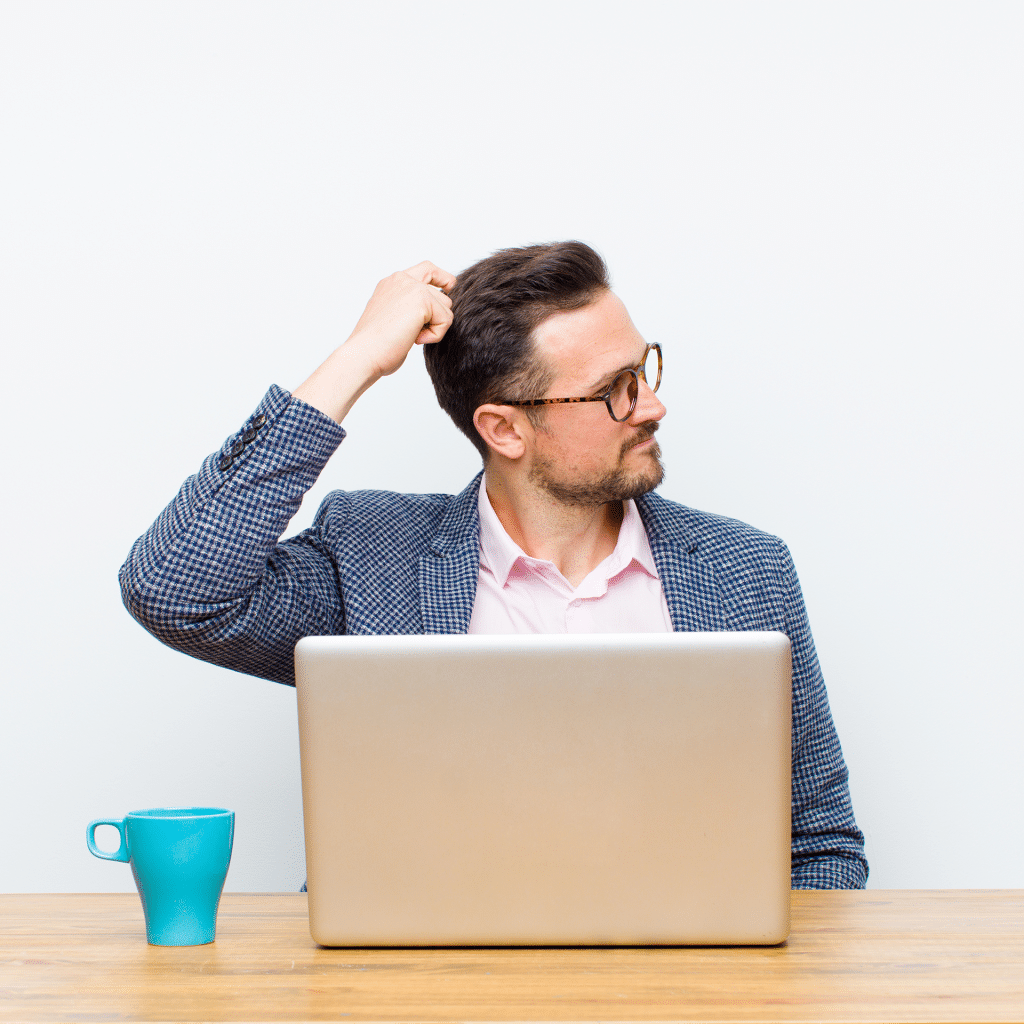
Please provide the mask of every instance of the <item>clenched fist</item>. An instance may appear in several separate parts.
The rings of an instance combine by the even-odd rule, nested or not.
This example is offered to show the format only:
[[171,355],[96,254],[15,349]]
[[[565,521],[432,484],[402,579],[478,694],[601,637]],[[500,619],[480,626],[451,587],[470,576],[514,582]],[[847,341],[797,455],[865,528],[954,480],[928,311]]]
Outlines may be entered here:
[[451,301],[446,293],[456,284],[456,277],[426,260],[414,267],[393,274],[379,282],[348,340],[333,353],[292,395],[314,406],[340,423],[360,395],[380,377],[392,374],[402,365],[413,345],[438,342],[452,323]]

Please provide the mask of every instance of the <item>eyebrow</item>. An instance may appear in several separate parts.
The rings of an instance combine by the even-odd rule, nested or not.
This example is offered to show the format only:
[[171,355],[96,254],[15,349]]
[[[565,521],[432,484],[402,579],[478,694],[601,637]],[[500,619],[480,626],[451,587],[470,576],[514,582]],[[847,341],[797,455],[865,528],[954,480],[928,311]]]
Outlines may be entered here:
[[629,363],[609,372],[602,377],[590,387],[589,392],[593,394],[610,385],[618,375],[626,370],[636,369],[637,363]]

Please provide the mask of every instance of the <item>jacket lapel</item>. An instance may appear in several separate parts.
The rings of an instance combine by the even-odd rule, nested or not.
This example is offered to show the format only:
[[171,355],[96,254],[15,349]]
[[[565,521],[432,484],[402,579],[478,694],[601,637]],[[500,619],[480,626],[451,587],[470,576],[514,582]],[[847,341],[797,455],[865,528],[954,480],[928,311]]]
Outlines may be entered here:
[[687,528],[676,507],[653,493],[639,498],[637,503],[661,580],[674,630],[682,632],[701,631],[723,631],[732,628],[715,575],[710,567],[696,552],[698,540]]
[[478,494],[482,476],[482,472],[452,502],[432,542],[430,550],[419,559],[419,586],[423,633],[455,634],[468,632],[478,581],[480,560],[479,541]]

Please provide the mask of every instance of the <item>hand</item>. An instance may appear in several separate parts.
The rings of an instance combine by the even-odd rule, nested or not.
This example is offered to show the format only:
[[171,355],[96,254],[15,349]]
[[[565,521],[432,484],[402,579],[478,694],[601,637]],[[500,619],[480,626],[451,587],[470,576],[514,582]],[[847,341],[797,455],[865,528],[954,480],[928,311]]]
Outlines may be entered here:
[[340,423],[361,394],[380,377],[392,374],[402,365],[413,345],[438,342],[452,323],[451,301],[446,293],[456,284],[456,277],[426,261],[404,271],[398,272],[379,282],[352,334],[302,385],[293,391],[294,396],[314,406]]
[[378,283],[372,296],[346,344],[360,350],[368,366],[378,377],[392,374],[403,364],[413,344],[435,343],[443,337],[452,322],[451,301],[446,293],[457,282],[454,276],[425,260],[416,266],[393,274]]

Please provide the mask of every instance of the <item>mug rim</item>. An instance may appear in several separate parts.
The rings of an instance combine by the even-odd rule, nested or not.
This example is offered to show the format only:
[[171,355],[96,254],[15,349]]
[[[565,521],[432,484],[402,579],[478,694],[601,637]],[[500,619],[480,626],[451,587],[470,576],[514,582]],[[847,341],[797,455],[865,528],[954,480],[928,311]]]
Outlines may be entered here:
[[180,820],[188,818],[211,818],[235,814],[231,809],[208,807],[163,807],[130,811],[126,817],[142,818],[150,820]]

